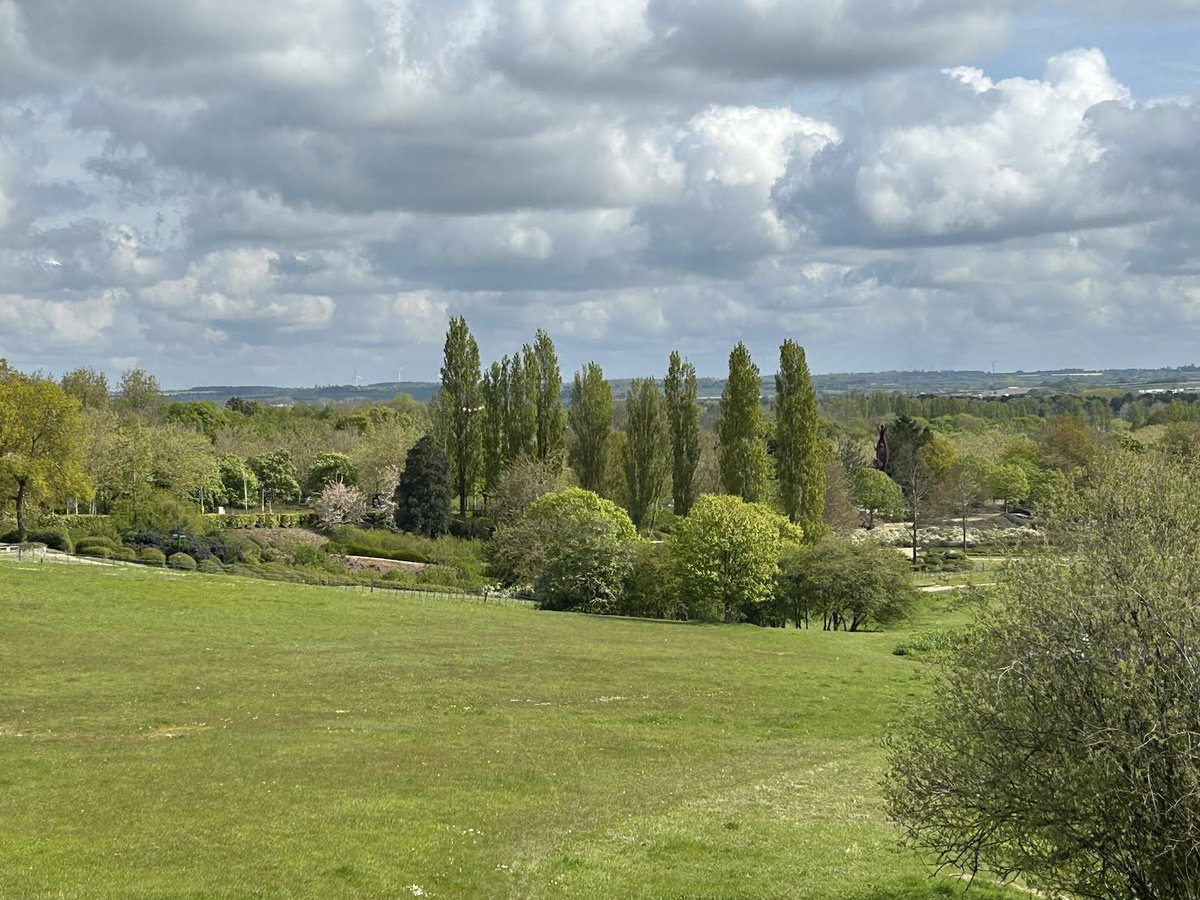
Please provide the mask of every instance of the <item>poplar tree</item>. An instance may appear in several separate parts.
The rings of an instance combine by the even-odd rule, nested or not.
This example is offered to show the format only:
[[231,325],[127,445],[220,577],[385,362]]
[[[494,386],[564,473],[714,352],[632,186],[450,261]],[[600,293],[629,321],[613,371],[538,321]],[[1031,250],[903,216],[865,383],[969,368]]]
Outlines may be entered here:
[[507,356],[503,362],[493,361],[481,380],[480,391],[482,407],[482,437],[483,475],[485,490],[492,491],[498,484],[500,475],[506,462],[506,443],[505,424],[508,387]]
[[507,464],[523,456],[534,457],[537,453],[537,368],[532,349],[527,343],[521,351],[516,352],[508,363],[505,423],[505,455]]
[[745,343],[739,342],[730,354],[728,378],[723,392],[717,425],[719,473],[723,491],[749,502],[759,502],[766,498],[769,478],[769,459],[762,436],[761,387],[759,370],[753,363]]
[[460,514],[465,514],[467,501],[480,467],[482,453],[480,413],[482,409],[480,382],[480,363],[478,347],[463,316],[450,319],[444,347],[444,359],[441,371],[441,388],[436,403],[437,429],[450,463],[450,483],[458,497]]
[[672,473],[671,477],[673,506],[675,513],[682,516],[687,514],[696,500],[695,475],[700,457],[699,409],[696,402],[697,392],[696,368],[690,363],[682,361],[678,351],[673,351],[670,356],[668,371],[663,384],[670,443]]
[[784,512],[792,522],[801,524],[807,537],[816,537],[823,528],[825,482],[816,397],[802,347],[789,339],[780,346],[780,367],[775,379],[776,465],[780,502]]
[[667,461],[666,430],[659,387],[653,378],[633,380],[627,394],[625,410],[625,430],[629,440],[624,452],[624,467],[627,486],[630,516],[636,526],[648,528],[653,526],[658,504],[661,499],[666,478]]
[[562,402],[562,378],[556,353],[552,341],[544,331],[540,329],[536,332],[532,353],[527,355],[525,360],[527,369],[532,359],[535,385],[536,431],[536,447],[538,459],[561,467],[565,441],[566,422]]
[[605,381],[601,367],[594,362],[589,362],[574,376],[567,416],[570,426],[569,461],[583,489],[599,493],[603,482],[607,458],[607,441],[612,422],[613,408],[611,386]]

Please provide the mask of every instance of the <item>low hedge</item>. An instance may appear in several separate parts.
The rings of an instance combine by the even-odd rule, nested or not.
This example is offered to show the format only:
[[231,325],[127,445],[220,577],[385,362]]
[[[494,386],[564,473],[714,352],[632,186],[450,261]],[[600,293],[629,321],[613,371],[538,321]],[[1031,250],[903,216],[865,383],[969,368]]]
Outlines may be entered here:
[[172,568],[184,570],[193,571],[197,568],[197,563],[195,559],[187,553],[181,552],[177,552],[171,554],[167,559],[167,564]]
[[[74,550],[73,543],[69,534],[66,529],[59,526],[43,527],[27,530],[26,542],[43,544],[48,548],[71,554]],[[0,543],[18,543],[18,533],[14,530],[0,537]]]
[[138,554],[139,560],[150,565],[163,566],[166,562],[166,555],[160,550],[154,547],[144,547]]
[[205,518],[225,528],[245,529],[260,528],[292,528],[307,527],[316,523],[314,513],[259,513],[242,513],[208,514]]

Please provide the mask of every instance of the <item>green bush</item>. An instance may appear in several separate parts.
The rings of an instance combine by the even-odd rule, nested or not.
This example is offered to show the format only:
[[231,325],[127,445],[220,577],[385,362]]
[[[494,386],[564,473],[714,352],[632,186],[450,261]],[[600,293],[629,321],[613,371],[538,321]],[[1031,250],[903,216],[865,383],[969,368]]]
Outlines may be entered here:
[[138,557],[138,553],[135,547],[123,546],[116,549],[113,554],[113,558],[125,561],[135,561]]
[[114,552],[120,544],[109,537],[102,535],[87,535],[76,541],[75,552],[82,555],[96,555],[88,552],[90,550],[100,548],[107,549]]
[[210,574],[222,574],[225,570],[223,565],[214,557],[209,557],[199,562],[197,566],[198,571]]
[[205,518],[220,528],[235,529],[274,528],[291,528],[308,527],[315,522],[313,514],[296,512],[280,513],[251,512],[253,513],[242,513],[210,514]]
[[423,563],[455,569],[458,573],[453,584],[464,590],[480,590],[486,584],[480,542],[445,536],[433,539],[409,533],[364,529],[351,526],[339,526],[332,531],[333,540],[324,547],[327,553],[345,554]]
[[139,560],[149,565],[162,566],[166,565],[166,555],[160,550],[153,547],[145,547],[138,555]]
[[108,559],[113,557],[114,553],[114,548],[101,545],[87,545],[76,550],[77,554],[83,556]]
[[[74,548],[71,538],[66,529],[60,526],[53,526],[28,529],[26,542],[43,544],[48,548],[68,553],[73,552]],[[0,543],[17,543],[17,532],[14,530],[0,537]]]
[[167,564],[172,568],[193,571],[197,568],[197,564],[194,558],[188,554],[183,552],[177,552],[171,554],[167,559]]

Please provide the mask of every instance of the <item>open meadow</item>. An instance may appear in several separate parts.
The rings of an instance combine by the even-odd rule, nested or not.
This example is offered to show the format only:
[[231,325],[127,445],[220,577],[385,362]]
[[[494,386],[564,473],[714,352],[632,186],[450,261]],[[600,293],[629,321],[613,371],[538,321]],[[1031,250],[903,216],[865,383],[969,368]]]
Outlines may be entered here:
[[[812,897],[878,899],[958,896],[964,885],[954,878],[930,879],[884,818],[878,786],[884,725],[926,691],[926,666],[892,652],[908,633],[833,633],[589,617],[501,605],[420,599],[162,570],[12,563],[0,571],[0,896]],[[977,883],[971,894],[984,898],[1010,895]],[[925,614],[917,628],[941,624]]]

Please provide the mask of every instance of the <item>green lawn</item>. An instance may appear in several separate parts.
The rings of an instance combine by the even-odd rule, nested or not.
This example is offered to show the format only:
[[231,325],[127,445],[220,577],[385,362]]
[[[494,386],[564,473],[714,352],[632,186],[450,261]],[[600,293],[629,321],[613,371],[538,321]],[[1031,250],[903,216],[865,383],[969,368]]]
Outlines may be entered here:
[[[118,568],[0,564],[0,897],[171,896],[700,897],[926,898],[959,896],[961,881],[929,879],[883,818],[878,785],[884,724],[924,691],[924,665],[891,654],[903,634],[846,634],[603,619],[492,605],[392,597],[260,581]],[[1009,896],[977,885],[971,897]]]

